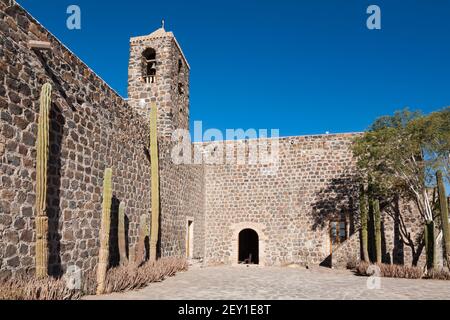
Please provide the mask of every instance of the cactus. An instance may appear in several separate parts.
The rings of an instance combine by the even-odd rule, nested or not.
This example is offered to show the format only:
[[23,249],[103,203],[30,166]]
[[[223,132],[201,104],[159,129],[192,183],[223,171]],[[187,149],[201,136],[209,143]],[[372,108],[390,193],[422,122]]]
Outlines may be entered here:
[[448,201],[446,196],[446,192],[443,179],[443,175],[441,171],[437,171],[436,175],[438,188],[440,208],[441,224],[442,231],[443,235],[445,255],[445,259],[448,267],[450,270],[450,238],[448,210]]
[[52,86],[46,82],[42,88],[40,98],[40,107],[38,125],[38,133],[36,147],[37,152],[36,169],[36,218],[35,222],[36,226],[36,254],[35,258],[36,268],[36,278],[45,278],[48,274],[48,227],[47,204],[47,181],[49,142],[49,116],[51,104],[51,96]]
[[119,248],[120,264],[123,265],[127,264],[128,260],[127,258],[126,247],[126,243],[125,222],[125,205],[124,203],[120,203],[118,217],[118,244]]
[[381,217],[379,200],[373,200],[374,221],[375,235],[375,240],[376,258],[376,262],[378,263],[382,263],[382,249],[381,238],[382,240],[381,233]]
[[432,269],[434,266],[436,260],[435,257],[435,249],[434,226],[434,222],[432,221],[427,221],[424,227],[424,236],[426,255],[426,265],[428,269]]
[[368,250],[368,228],[367,230],[368,222],[368,216],[366,198],[364,187],[365,186],[361,186],[360,197],[360,208],[361,230],[361,235],[362,247],[363,257],[364,261],[369,262],[370,262],[370,260]]
[[99,295],[104,293],[107,268],[109,263],[109,241],[111,218],[112,189],[112,169],[109,168],[105,169],[103,185],[103,194],[102,215],[101,219],[100,240],[100,244],[99,261],[97,269],[97,294]]
[[155,261],[157,257],[157,246],[159,230],[159,207],[160,203],[159,184],[159,166],[158,151],[157,122],[158,112],[157,108],[156,103],[153,103],[151,107],[150,118],[150,138],[151,160],[151,197],[152,215],[151,222],[150,245],[150,260]]
[[136,259],[132,260],[135,264],[140,265],[144,260],[145,262],[146,250],[145,246],[146,238],[148,235],[148,230],[147,219],[146,215],[142,215],[140,218],[140,224],[139,222],[140,228],[138,242],[136,250],[135,258]]

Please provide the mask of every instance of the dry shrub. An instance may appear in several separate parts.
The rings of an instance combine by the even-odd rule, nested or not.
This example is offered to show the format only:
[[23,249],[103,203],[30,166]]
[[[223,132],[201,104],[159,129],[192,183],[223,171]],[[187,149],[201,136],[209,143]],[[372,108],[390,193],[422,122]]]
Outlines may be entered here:
[[147,262],[140,266],[129,264],[131,265],[111,269],[107,272],[106,281],[106,293],[129,291],[142,288],[151,283],[163,281],[165,278],[174,276],[178,272],[188,270],[188,263],[185,259],[173,258],[163,258],[155,262],[151,261]]
[[388,264],[378,264],[372,265],[366,262],[360,262],[356,268],[356,274],[364,276],[370,276],[374,275],[374,268],[369,268],[370,266],[374,266],[379,268],[380,272],[379,276],[384,277],[394,278],[417,279],[421,279],[424,274],[422,268],[411,266],[400,265]]
[[427,272],[426,277],[427,279],[442,280],[450,280],[450,273],[449,271],[444,269],[440,269],[436,270],[437,269],[432,269]]
[[[83,273],[81,288],[78,290],[69,289],[64,278],[56,279],[52,278],[40,279],[36,279],[33,277],[21,277],[0,281],[0,300],[76,300],[86,295],[95,295],[96,291],[96,276],[94,272]],[[174,276],[178,271],[184,271],[188,269],[188,264],[185,259],[171,258],[164,258],[154,262],[147,262],[140,266],[133,266],[133,265],[115,268],[108,271],[106,279],[106,293],[127,291],[144,287],[150,283],[161,281],[168,277]]]
[[71,300],[78,299],[82,296],[82,292],[79,290],[72,290],[67,287],[65,280],[49,278],[45,279],[25,278],[19,278],[15,279],[10,279],[5,281],[0,284],[0,300]]

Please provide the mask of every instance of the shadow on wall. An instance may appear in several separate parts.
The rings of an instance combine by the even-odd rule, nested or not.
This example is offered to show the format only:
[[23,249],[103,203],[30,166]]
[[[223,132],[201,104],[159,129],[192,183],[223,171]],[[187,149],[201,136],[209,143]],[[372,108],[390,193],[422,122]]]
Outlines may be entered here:
[[47,203],[49,223],[48,225],[49,265],[48,271],[50,276],[60,277],[63,272],[61,265],[61,236],[59,229],[61,214],[60,198],[61,186],[61,148],[63,137],[63,132],[65,123],[65,119],[60,109],[56,104],[52,104],[50,115],[49,148],[48,171],[48,184]]
[[[329,222],[333,220],[339,220],[345,217],[349,225],[349,232],[347,239],[360,230],[359,211],[359,183],[356,176],[348,174],[344,174],[332,180],[327,186],[316,193],[316,200],[313,206],[313,214],[314,222],[312,230],[325,229],[329,230]],[[398,198],[388,202],[380,203],[382,214],[381,234],[382,248],[382,262],[388,264],[402,264],[405,262],[404,249],[405,245],[411,248],[412,252],[412,263],[416,265],[423,249],[420,239],[412,239],[407,231],[406,226],[399,209],[399,201]],[[369,204],[368,221],[368,245],[369,257],[372,261],[376,261],[375,237],[373,215],[373,209]],[[329,267],[333,265],[333,255],[331,254],[319,265]],[[344,245],[348,242],[344,242],[332,249],[334,252]],[[357,249],[359,252],[359,256],[362,257],[361,246]],[[392,236],[392,248],[390,248],[390,241],[387,240]],[[351,248],[342,248],[346,250],[351,250]]]
[[350,228],[350,237],[355,231],[356,225],[359,224],[358,205],[359,205],[358,198],[359,192],[358,181],[355,176],[348,174],[343,174],[342,176],[332,179],[329,185],[315,193],[315,197],[316,201],[312,204],[314,222],[312,228],[315,231],[319,229],[328,228],[330,221],[347,217]]
[[[359,211],[358,206],[359,186],[357,176],[343,172],[342,176],[332,179],[326,187],[315,193],[315,201],[312,205],[314,223],[311,230],[325,229],[330,233],[330,221],[347,221],[349,233],[346,238],[350,238],[359,228]],[[332,253],[320,263],[321,266],[332,267]],[[331,245],[331,237],[330,242]]]

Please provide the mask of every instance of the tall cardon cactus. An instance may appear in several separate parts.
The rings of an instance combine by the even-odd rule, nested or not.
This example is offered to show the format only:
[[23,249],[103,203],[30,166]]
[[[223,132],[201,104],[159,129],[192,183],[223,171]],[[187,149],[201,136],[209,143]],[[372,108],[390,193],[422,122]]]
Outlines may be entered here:
[[101,218],[100,239],[100,244],[99,261],[97,269],[97,294],[103,294],[105,290],[105,286],[106,274],[109,262],[109,240],[111,220],[112,189],[112,169],[108,168],[105,169],[103,185],[103,195],[102,214]]
[[360,208],[361,230],[361,243],[364,261],[369,262],[370,262],[370,260],[368,250],[368,212],[366,195],[365,193],[364,186],[361,186],[360,193]]
[[158,143],[157,120],[158,116],[158,112],[156,103],[153,103],[151,107],[150,118],[150,132],[151,166],[151,197],[152,217],[151,221],[150,244],[150,260],[155,261],[157,257],[157,247],[159,231],[159,216],[160,204],[159,181],[159,164]]
[[124,265],[128,262],[126,250],[126,240],[125,219],[125,204],[122,202],[119,207],[118,222],[118,244],[119,248],[120,264]]
[[38,123],[38,133],[36,145],[37,156],[36,163],[36,217],[35,221],[36,227],[36,247],[35,251],[36,275],[37,278],[42,278],[48,276],[48,227],[47,204],[47,179],[49,151],[49,118],[51,103],[51,97],[52,87],[49,83],[45,83],[41,89],[39,118]]
[[375,242],[376,258],[376,262],[378,263],[382,263],[382,246],[381,225],[381,220],[380,205],[379,200],[373,200],[374,221],[375,235]]
[[445,255],[446,262],[449,269],[450,269],[450,236],[448,210],[448,202],[442,172],[438,171],[436,174],[437,178],[438,189],[439,195],[440,210],[441,220],[441,224],[443,235]]

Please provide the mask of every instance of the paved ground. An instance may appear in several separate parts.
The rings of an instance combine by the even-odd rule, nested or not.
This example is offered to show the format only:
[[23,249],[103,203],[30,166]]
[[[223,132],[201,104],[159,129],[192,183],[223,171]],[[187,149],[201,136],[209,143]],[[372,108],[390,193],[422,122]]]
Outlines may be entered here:
[[187,272],[179,274],[160,283],[153,284],[139,291],[95,297],[90,297],[86,299],[178,300],[206,300],[219,299],[242,300],[269,300],[284,299],[288,300],[315,299],[450,299],[450,281],[393,279],[381,278],[381,288],[371,290],[367,288],[368,278],[355,276],[349,271],[339,271],[322,268],[311,270],[293,268],[233,267],[222,267],[201,268],[197,267]]

